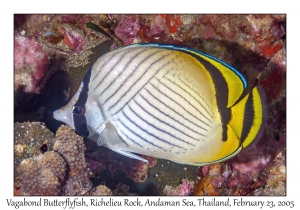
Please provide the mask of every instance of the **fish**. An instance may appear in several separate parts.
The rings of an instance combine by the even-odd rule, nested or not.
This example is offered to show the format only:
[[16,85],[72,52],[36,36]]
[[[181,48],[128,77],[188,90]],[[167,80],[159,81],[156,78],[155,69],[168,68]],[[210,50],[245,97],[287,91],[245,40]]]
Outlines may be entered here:
[[125,156],[146,162],[139,154],[168,160],[183,164],[199,166],[222,162],[235,156],[243,149],[247,147],[263,133],[266,119],[266,105],[264,92],[258,84],[250,89],[246,79],[238,70],[217,58],[199,51],[190,48],[166,44],[147,43],[129,45],[107,53],[98,58],[86,74],[78,90],[67,105],[53,112],[53,117],[75,129],[77,133],[92,141],[96,142],[98,146],[103,146]]

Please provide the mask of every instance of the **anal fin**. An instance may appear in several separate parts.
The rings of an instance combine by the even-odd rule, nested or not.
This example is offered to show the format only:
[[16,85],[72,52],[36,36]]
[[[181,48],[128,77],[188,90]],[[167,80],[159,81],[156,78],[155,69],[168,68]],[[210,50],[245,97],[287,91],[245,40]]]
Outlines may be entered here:
[[114,149],[112,149],[113,151],[120,154],[130,158],[139,160],[144,162],[148,162],[149,161],[133,153],[120,150]]

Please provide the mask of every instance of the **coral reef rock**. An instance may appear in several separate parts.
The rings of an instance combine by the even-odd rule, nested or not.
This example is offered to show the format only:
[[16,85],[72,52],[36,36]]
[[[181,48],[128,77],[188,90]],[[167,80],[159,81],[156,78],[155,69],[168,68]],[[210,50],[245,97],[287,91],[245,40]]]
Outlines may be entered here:
[[188,179],[183,179],[181,184],[180,185],[176,187],[172,187],[168,185],[166,185],[163,191],[164,195],[173,196],[185,196],[190,195],[194,186],[194,182],[192,181],[186,180]]
[[107,187],[104,185],[100,185],[94,188],[93,189],[89,194],[89,195],[94,196],[99,196],[108,195],[108,196],[112,195],[112,191]]
[[87,193],[92,188],[92,184],[89,180],[89,174],[90,170],[89,166],[85,161],[84,155],[85,147],[82,137],[76,135],[74,130],[67,126],[61,126],[59,130],[57,131],[56,136],[56,140],[54,146],[54,151],[56,151],[63,156],[63,158],[67,161],[68,165],[68,176],[69,178],[66,183],[65,191],[65,195],[83,195]]
[[167,185],[168,186],[174,188],[178,187],[179,182],[180,183],[185,179],[190,181],[196,181],[197,179],[197,175],[198,167],[196,166],[186,165],[162,159],[158,159],[156,165],[149,169],[149,175],[148,179],[144,182],[142,183],[145,189],[148,185],[152,187],[153,194],[158,195],[164,195],[163,191]]
[[19,170],[20,178],[22,186],[19,192],[19,195],[61,195],[62,191],[61,187],[61,183],[65,181],[66,165],[67,165],[63,158],[57,153],[53,151],[50,151],[43,154],[33,157],[24,160],[20,165]]
[[53,147],[55,135],[50,131],[46,128],[44,124],[39,122],[26,122],[24,123],[14,123],[14,160],[15,176],[19,175],[17,174],[16,168],[24,159],[32,157],[36,155],[42,154],[48,150],[53,150]]
[[88,163],[89,162],[91,166],[93,173],[97,173],[96,172],[98,168],[106,168],[107,165],[109,165],[109,170],[111,174],[114,174],[118,169],[124,171],[127,177],[131,179],[135,182],[144,182],[148,177],[148,172],[149,168],[154,166],[156,163],[156,158],[145,156],[143,158],[147,159],[148,163],[133,159],[125,157],[114,152],[108,149],[102,147],[98,147],[94,142],[88,141],[86,143],[88,150],[86,153],[86,158]]
[[15,32],[14,45],[14,57],[15,61],[14,65],[15,79],[14,85],[16,89],[22,88],[24,92],[36,93],[40,93],[40,85],[43,78],[49,66],[49,61],[48,57],[41,44],[40,44],[33,39],[21,35]]
[[[246,152],[247,153],[239,156],[230,161],[224,162],[198,168],[200,171],[200,180],[196,183],[192,194],[201,196],[206,195],[214,196],[219,195],[272,195],[286,195],[286,174],[285,158],[280,151],[277,152],[275,157],[270,163],[271,156],[257,155],[251,154],[254,150]],[[270,151],[269,154],[273,154]],[[264,147],[259,147],[264,149]]]
[[[102,16],[96,15],[24,15],[18,14],[14,16],[14,75],[15,107],[19,106],[24,106],[25,102],[31,98],[33,94],[43,94],[45,85],[54,73],[58,71],[68,71],[69,67],[77,66],[90,65],[91,60],[90,55],[95,53],[90,50],[104,41],[109,39],[102,34],[86,27],[86,23],[91,22],[99,24]],[[80,73],[81,80],[86,71],[82,70]]]
[[110,189],[103,185],[101,185],[94,187],[89,179],[90,177],[90,166],[85,161],[84,155],[85,147],[82,137],[76,135],[74,130],[64,124],[58,130],[54,142],[53,151],[46,152],[42,154],[23,160],[18,169],[20,182],[20,188],[17,195],[111,195],[112,193]]

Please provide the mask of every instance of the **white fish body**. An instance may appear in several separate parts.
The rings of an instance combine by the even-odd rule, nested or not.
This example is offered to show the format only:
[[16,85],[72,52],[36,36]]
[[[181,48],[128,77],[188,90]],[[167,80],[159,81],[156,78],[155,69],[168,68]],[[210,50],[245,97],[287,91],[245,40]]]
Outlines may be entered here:
[[[243,124],[244,118],[238,117],[234,119],[233,114],[246,106],[249,100],[249,95],[235,106],[237,111],[232,110],[231,106],[237,101],[245,89],[246,83],[241,75],[233,69],[228,68],[219,60],[215,61],[208,57],[201,56],[192,51],[186,51],[182,48],[158,46],[154,45],[133,45],[108,53],[97,60],[85,77],[79,89],[68,105],[54,112],[54,118],[67,124],[100,146],[104,146],[126,156],[147,161],[134,153],[147,155],[193,165],[199,165],[226,160],[239,152],[244,142],[239,139],[243,135]],[[260,129],[260,125],[250,125],[250,130],[256,126],[257,132],[247,139],[249,135],[244,138],[248,145],[257,134]],[[223,65],[228,72],[222,73],[214,62]],[[262,113],[256,121],[257,116],[252,116],[253,121],[262,122]],[[252,95],[256,97],[260,98],[260,94],[257,90]],[[220,79],[216,79],[216,75],[220,75]],[[223,83],[227,85],[223,90]],[[261,99],[257,103],[262,104]]]

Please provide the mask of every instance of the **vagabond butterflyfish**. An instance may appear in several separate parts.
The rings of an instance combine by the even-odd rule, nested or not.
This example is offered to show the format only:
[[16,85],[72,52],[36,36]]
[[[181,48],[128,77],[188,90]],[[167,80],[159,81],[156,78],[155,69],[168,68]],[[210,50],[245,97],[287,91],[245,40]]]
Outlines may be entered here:
[[105,54],[97,59],[85,76],[77,92],[67,105],[54,112],[54,118],[67,124],[83,136],[97,143],[97,145],[106,147],[120,154],[143,161],[148,161],[137,154],[140,154],[165,159],[180,163],[199,166],[224,161],[234,156],[256,139],[263,130],[264,119],[266,115],[265,108],[264,95],[260,87],[256,86],[246,93],[245,92],[248,85],[245,78],[239,71],[217,58],[189,48],[163,44],[153,44],[149,43],[130,45]]

